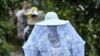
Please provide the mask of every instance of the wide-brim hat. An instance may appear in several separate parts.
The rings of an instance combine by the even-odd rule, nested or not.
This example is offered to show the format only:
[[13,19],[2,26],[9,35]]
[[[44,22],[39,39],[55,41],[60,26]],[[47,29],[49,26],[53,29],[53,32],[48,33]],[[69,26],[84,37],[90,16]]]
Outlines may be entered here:
[[39,15],[38,8],[36,7],[32,7],[31,10],[30,8],[26,14],[27,15]]
[[48,12],[45,16],[45,20],[41,22],[36,23],[36,25],[60,25],[68,23],[69,21],[59,19],[56,13],[54,12]]

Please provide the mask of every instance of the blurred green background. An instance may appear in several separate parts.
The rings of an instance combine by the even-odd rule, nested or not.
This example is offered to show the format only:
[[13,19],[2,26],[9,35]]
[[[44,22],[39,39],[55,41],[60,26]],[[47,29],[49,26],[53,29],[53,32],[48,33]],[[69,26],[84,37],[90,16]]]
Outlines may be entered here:
[[[86,42],[85,55],[88,56],[100,56],[100,0],[26,0],[29,1],[33,6],[37,6],[39,9],[40,10],[44,11],[44,13],[48,12],[49,11],[53,11],[58,12],[56,13],[60,16],[58,17],[65,20],[70,20],[70,21],[75,28],[78,32]],[[18,0],[0,0],[0,56],[10,56],[10,53],[14,51],[20,50],[21,48],[21,46],[16,39],[17,38],[16,35],[16,28],[14,24],[15,14],[14,14],[16,10],[21,8],[20,1]]]

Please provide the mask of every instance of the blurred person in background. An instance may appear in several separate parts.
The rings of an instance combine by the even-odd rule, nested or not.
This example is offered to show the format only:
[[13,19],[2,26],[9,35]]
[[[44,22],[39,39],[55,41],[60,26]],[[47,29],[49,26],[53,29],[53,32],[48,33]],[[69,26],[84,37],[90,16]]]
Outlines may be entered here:
[[31,32],[34,27],[35,23],[39,21],[38,20],[39,11],[37,7],[33,7],[26,13],[27,19],[27,27],[24,29],[25,41],[27,40]]
[[17,36],[21,43],[23,44],[25,38],[24,37],[24,30],[27,25],[27,18],[25,14],[26,13],[27,13],[30,8],[30,4],[25,0],[21,0],[21,4],[22,8],[21,10],[17,11],[16,16],[16,24],[17,32]]

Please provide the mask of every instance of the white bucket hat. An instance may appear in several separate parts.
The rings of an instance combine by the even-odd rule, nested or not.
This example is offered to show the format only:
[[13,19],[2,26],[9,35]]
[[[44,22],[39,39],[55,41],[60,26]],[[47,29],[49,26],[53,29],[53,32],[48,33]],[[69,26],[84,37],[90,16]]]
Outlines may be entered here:
[[36,25],[60,25],[68,23],[69,21],[62,20],[58,18],[57,14],[54,12],[48,12],[45,17],[45,20],[41,22],[36,23]]

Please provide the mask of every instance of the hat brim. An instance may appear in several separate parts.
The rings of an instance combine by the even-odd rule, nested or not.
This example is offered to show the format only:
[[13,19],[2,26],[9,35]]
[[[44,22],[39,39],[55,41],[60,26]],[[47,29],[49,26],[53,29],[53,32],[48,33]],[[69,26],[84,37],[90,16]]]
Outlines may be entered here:
[[50,20],[46,20],[35,24],[38,25],[60,25],[68,23],[70,21],[61,20],[57,19],[54,19]]
[[25,14],[27,15],[40,15],[37,13],[28,12],[28,13]]
[[31,15],[32,13],[33,12],[30,12],[26,13],[26,15]]
[[30,11],[32,10],[28,11],[27,13],[24,14],[29,15],[39,15],[38,11]]

